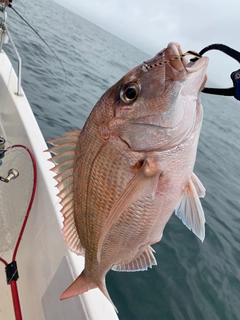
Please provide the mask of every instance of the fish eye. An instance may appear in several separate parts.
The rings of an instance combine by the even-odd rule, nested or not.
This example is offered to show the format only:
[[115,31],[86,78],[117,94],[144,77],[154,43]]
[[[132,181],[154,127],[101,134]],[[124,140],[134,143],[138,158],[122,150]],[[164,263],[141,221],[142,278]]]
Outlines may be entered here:
[[138,84],[134,83],[132,83],[125,86],[123,87],[120,92],[120,98],[123,102],[128,104],[134,102],[137,98],[139,94],[139,88]]

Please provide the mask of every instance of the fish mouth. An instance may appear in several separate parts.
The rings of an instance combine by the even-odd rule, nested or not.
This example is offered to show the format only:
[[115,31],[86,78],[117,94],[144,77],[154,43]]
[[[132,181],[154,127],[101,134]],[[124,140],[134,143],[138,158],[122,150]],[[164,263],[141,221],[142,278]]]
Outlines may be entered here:
[[[193,51],[188,51],[184,54],[179,44],[174,42],[168,43],[168,47],[162,50],[152,59],[148,61],[143,63],[142,70],[146,72],[151,69],[161,66],[165,65],[168,69],[168,74],[169,72],[170,77],[176,80],[180,77],[185,73],[194,73],[202,69],[207,66],[208,62],[208,58],[200,56],[197,52]],[[197,59],[190,60],[185,56],[195,57]]]
[[[165,52],[165,58],[169,59],[171,65],[175,70],[179,70],[180,71],[183,66],[185,70],[189,73],[194,73],[200,70],[206,66],[208,62],[208,58],[200,56],[197,52],[193,51],[189,51],[185,53],[184,54],[179,44],[172,42],[170,42]],[[187,56],[193,57],[197,58],[193,60],[188,60]],[[178,57],[176,58],[174,60],[174,57]]]

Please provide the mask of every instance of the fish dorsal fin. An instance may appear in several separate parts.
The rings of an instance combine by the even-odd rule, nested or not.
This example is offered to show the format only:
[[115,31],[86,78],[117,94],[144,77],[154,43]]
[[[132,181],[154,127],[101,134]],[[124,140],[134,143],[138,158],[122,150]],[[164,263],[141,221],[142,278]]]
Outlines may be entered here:
[[157,262],[154,256],[153,252],[155,252],[152,248],[151,246],[146,246],[143,251],[128,263],[123,263],[117,264],[112,267],[112,270],[117,271],[124,271],[128,272],[139,271],[143,271],[149,269],[147,268],[152,268],[153,265],[157,265]]
[[189,229],[202,241],[204,240],[205,236],[205,218],[204,213],[199,197],[203,197],[205,194],[205,189],[200,181],[193,173],[189,182],[185,189],[183,194],[175,210],[175,214],[182,220],[183,224]]
[[144,195],[150,195],[154,199],[157,187],[161,170],[157,171],[156,169],[156,173],[151,176],[145,176],[145,166],[143,165],[136,175],[130,180],[123,192],[114,204],[109,213],[108,217],[102,230],[101,235],[99,239],[97,256],[98,262],[100,262],[101,252],[103,242],[107,234],[111,227],[119,218],[123,212]]
[[76,131],[66,133],[66,136],[55,139],[47,142],[54,146],[46,151],[50,152],[55,155],[49,160],[55,164],[55,167],[51,170],[56,173],[55,179],[58,182],[56,186],[59,190],[58,197],[62,198],[61,199],[60,203],[62,206],[61,212],[64,218],[62,231],[64,235],[64,239],[69,249],[79,255],[84,255],[84,250],[80,242],[80,239],[76,227],[74,217],[73,190],[73,167],[75,150],[78,139],[80,132],[79,130],[74,130]]

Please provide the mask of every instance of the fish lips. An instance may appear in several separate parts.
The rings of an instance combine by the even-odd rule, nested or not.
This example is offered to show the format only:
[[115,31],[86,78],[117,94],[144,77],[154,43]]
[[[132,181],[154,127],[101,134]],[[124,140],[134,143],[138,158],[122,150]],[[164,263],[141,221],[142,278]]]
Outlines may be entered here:
[[208,62],[208,57],[202,57],[195,61],[188,62],[187,57],[182,57],[183,53],[180,45],[174,42],[171,42],[166,49],[161,50],[156,56],[149,60],[143,63],[142,68],[144,72],[152,70],[156,68],[166,68],[166,75],[170,78],[174,80],[178,80],[182,77],[187,73],[194,73],[207,66]]

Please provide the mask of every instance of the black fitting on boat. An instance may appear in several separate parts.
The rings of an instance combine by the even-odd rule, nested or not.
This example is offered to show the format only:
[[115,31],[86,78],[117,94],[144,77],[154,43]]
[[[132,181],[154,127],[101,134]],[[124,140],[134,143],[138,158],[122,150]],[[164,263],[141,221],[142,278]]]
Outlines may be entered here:
[[19,277],[18,272],[17,264],[16,261],[14,261],[10,263],[5,267],[6,277],[7,284],[10,284],[12,280],[17,281]]

